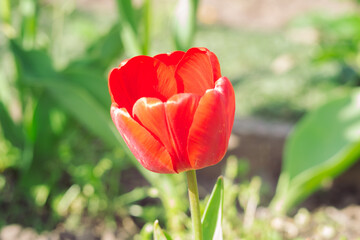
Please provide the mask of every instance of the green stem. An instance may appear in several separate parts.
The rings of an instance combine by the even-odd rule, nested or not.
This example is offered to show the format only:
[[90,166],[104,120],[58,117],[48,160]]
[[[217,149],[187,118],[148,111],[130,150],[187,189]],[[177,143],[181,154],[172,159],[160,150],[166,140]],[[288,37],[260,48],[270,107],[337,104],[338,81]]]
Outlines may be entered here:
[[142,53],[143,55],[147,55],[149,54],[150,40],[150,36],[151,18],[151,1],[149,0],[145,0],[143,4],[144,14],[144,18],[143,22],[144,26],[144,33],[143,40]]
[[190,203],[191,215],[192,219],[194,236],[194,240],[201,240],[203,239],[202,232],[201,219],[200,215],[199,198],[196,174],[195,170],[186,171],[188,183],[188,190]]

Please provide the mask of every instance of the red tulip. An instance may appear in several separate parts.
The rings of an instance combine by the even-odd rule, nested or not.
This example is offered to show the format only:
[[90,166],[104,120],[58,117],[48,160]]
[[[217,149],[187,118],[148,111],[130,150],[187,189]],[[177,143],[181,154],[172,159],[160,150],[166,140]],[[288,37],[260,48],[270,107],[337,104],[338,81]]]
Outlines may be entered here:
[[215,54],[204,48],[191,48],[187,52],[177,51],[170,54],[160,54],[153,57],[143,56],[138,56],[122,62],[119,67],[112,70],[109,76],[109,89],[112,100],[111,113],[112,119],[129,148],[141,164],[150,171],[161,173],[177,173],[194,169],[199,169],[216,164],[222,159],[226,152],[234,118],[235,102],[234,90],[229,80],[221,75],[219,63]]

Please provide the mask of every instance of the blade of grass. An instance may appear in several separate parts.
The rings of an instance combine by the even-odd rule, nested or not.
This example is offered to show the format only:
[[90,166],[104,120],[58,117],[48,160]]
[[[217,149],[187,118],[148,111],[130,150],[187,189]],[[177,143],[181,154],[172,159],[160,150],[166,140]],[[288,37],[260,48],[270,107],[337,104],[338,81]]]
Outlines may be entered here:
[[21,33],[21,37],[23,46],[27,49],[30,49],[34,47],[35,43],[37,27],[38,9],[37,1],[35,0],[22,0],[20,3],[20,7],[22,14]]
[[143,45],[142,53],[143,55],[147,55],[149,54],[150,46],[150,35],[151,17],[151,1],[149,0],[145,0],[144,4],[143,5],[143,24],[144,28]]

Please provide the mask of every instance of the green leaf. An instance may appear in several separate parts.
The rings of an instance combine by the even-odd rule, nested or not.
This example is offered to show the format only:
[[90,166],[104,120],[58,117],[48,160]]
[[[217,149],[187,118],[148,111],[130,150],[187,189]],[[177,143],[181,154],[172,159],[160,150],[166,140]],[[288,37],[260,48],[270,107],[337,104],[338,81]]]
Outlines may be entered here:
[[62,72],[61,71],[61,75],[62,81],[65,81],[76,88],[83,89],[97,101],[104,109],[109,110],[109,106],[111,105],[111,99],[109,93],[107,81],[106,77],[104,75],[91,70],[92,69],[78,69],[68,69]]
[[131,0],[117,0],[117,3],[122,25],[121,26],[121,34],[122,42],[126,51],[132,55],[137,55],[142,54],[141,37],[139,33],[139,19],[141,19],[141,16],[138,16],[136,10],[133,6]]
[[0,131],[2,131],[5,138],[11,142],[11,144],[17,147],[23,147],[24,145],[24,136],[19,126],[16,125],[10,116],[4,104],[0,101]]
[[89,71],[94,72],[94,70],[102,74],[104,72],[109,68],[115,59],[122,55],[124,48],[121,41],[121,34],[120,36],[121,27],[119,23],[115,23],[111,28],[108,33],[101,37],[90,45],[87,49],[85,53],[77,59],[71,62],[67,67],[66,71],[71,71],[74,69],[80,69],[83,71]]
[[52,131],[50,117],[52,108],[54,108],[54,103],[49,98],[46,94],[43,94],[38,100],[35,107],[32,120],[28,127],[29,137],[34,144],[34,151],[38,154],[45,156],[51,156],[56,148],[55,140],[56,136]]
[[154,240],[171,240],[171,237],[162,230],[159,224],[158,220],[157,219],[154,223]]
[[331,180],[343,172],[360,158],[360,90],[356,89],[352,94],[341,97],[327,103],[315,111],[305,116],[296,126],[286,142],[284,153],[284,161],[283,168],[275,197],[271,205],[274,210],[281,212],[285,212],[298,203],[303,200],[325,183]]
[[221,226],[223,211],[224,188],[223,178],[219,177],[215,185],[204,211],[202,218],[202,223],[203,239],[214,240],[223,240],[222,231],[222,226]]
[[94,98],[87,90],[76,85],[69,81],[48,81],[46,85],[47,89],[51,92],[51,96],[59,103],[61,107],[69,113],[82,124],[88,128],[91,132],[98,136],[110,146],[118,146],[118,137],[116,131],[112,122],[108,111],[100,104]]
[[20,0],[19,11],[20,9],[22,15],[21,32],[21,39],[22,37],[23,46],[29,49],[33,47],[34,47],[36,38],[37,31],[38,15],[39,5],[37,0],[22,0],[21,2]]
[[179,50],[185,51],[191,47],[194,37],[196,29],[196,19],[199,0],[179,0],[177,6],[175,10],[173,22],[173,37],[175,41],[175,45],[178,51]]
[[146,223],[143,227],[138,235],[134,237],[134,240],[149,240],[153,239],[153,224],[149,223]]
[[34,50],[26,51],[14,40],[9,41],[11,50],[15,58],[20,81],[21,80],[25,80],[23,78],[31,77],[36,78],[40,81],[44,78],[56,77],[57,73],[52,65],[52,61],[48,54],[43,50]]
[[[38,87],[43,89],[48,92],[50,97],[53,98],[60,107],[70,114],[93,133],[98,136],[104,141],[111,146],[117,146],[119,137],[113,124],[110,117],[109,108],[105,107],[107,101],[110,107],[106,81],[101,81],[101,77],[92,77],[86,74],[88,73],[70,72],[63,73],[55,71],[51,63],[49,56],[44,52],[39,50],[25,51],[12,40],[11,44],[17,63],[19,70],[22,74],[22,82],[28,86],[34,88]],[[86,80],[90,81],[86,84]]]
[[119,12],[121,19],[129,24],[135,33],[137,33],[138,29],[137,30],[138,22],[138,18],[136,10],[133,5],[131,0],[117,0],[117,3]]

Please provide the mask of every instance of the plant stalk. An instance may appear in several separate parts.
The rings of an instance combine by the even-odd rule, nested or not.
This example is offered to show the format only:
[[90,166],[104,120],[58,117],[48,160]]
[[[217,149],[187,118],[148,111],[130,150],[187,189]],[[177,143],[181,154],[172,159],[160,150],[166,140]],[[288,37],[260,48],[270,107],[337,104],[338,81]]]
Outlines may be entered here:
[[194,240],[203,240],[201,221],[200,211],[199,202],[198,185],[197,187],[196,171],[195,170],[191,170],[186,172],[187,176],[188,186],[188,190],[190,205],[192,222],[193,224]]

